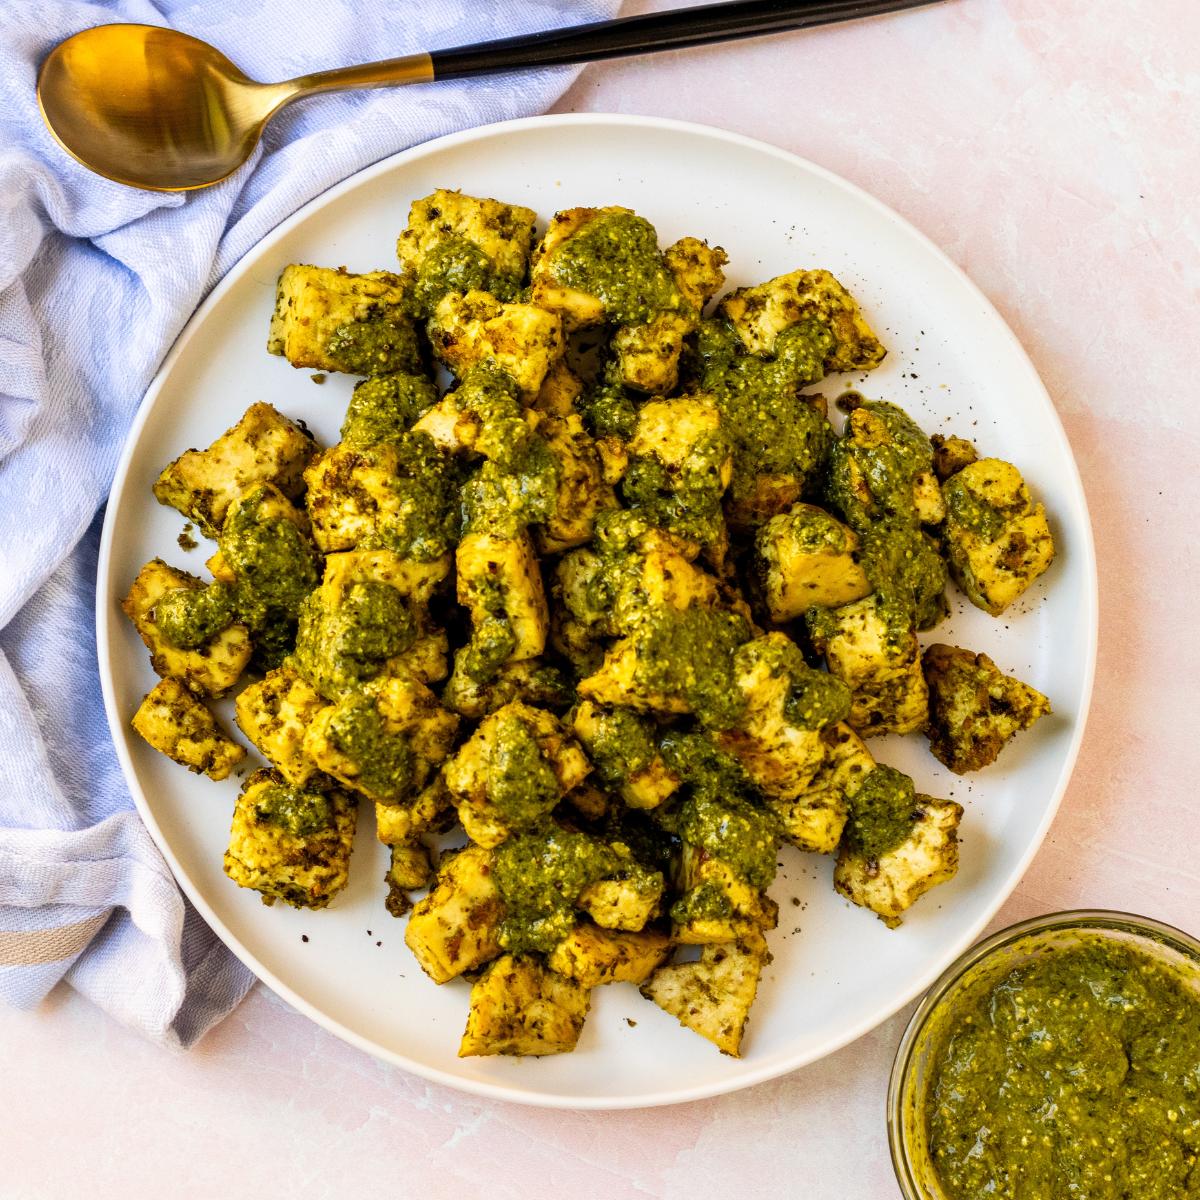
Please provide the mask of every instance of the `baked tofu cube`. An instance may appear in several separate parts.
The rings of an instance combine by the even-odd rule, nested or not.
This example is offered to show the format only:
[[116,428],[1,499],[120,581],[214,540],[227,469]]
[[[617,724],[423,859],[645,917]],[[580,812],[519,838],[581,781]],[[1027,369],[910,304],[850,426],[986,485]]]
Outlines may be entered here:
[[454,671],[442,692],[442,703],[447,709],[473,720],[478,720],[506,704],[518,700],[537,707],[560,711],[567,709],[574,694],[573,683],[563,671],[541,659],[530,659],[504,664],[495,678],[485,683],[474,679],[462,670]]
[[587,989],[616,982],[625,982],[642,985],[671,953],[672,943],[668,934],[654,930],[623,932],[602,929],[590,923],[580,923],[550,954],[546,963],[553,972],[574,980]]
[[667,716],[689,713],[691,707],[681,694],[669,694],[646,685],[641,667],[644,651],[637,637],[627,637],[616,643],[607,651],[600,667],[578,684],[580,696],[605,706],[617,708],[622,707]]
[[460,407],[456,394],[452,392],[445,395],[413,424],[413,432],[426,434],[443,452],[454,455],[462,455],[472,451],[481,433],[482,421],[476,412]]
[[779,818],[784,838],[799,849],[815,853],[832,854],[837,850],[850,812],[852,798],[863,781],[876,765],[862,740],[847,723],[839,722],[821,733],[826,757],[806,788],[794,797],[787,799],[767,798],[766,803]]
[[954,877],[958,864],[957,830],[964,809],[957,803],[917,794],[915,798],[914,823],[903,843],[873,859],[845,838],[834,870],[834,882],[836,890],[854,903],[874,911],[890,928],[899,925],[902,914],[922,895],[935,886]]
[[561,211],[553,216],[541,241],[535,250],[531,271],[531,294],[533,303],[559,316],[566,332],[604,324],[606,317],[604,301],[597,295],[560,282],[555,272],[555,253],[575,235],[598,219],[611,214],[630,214],[630,210],[615,206],[601,209],[582,207]]
[[316,714],[304,737],[304,749],[318,768],[351,789],[385,805],[405,802],[427,783],[433,767],[441,763],[451,751],[458,725],[458,717],[443,710],[434,694],[418,678],[405,674],[379,676]]
[[723,269],[728,257],[720,247],[710,247],[699,239],[687,237],[672,245],[663,254],[664,263],[674,277],[683,304],[654,313],[645,323],[621,326],[614,334],[611,345],[615,357],[618,377],[625,386],[651,395],[665,395],[673,391],[678,383],[680,358],[685,338],[696,330],[702,309],[725,281]]
[[944,539],[951,575],[973,604],[992,615],[999,616],[1050,566],[1056,551],[1043,504],[1035,503],[1017,468],[1002,460],[986,457],[963,468],[943,484],[946,513]]
[[771,633],[740,646],[734,657],[735,683],[745,704],[735,726],[713,734],[718,748],[737,758],[755,785],[765,796],[787,799],[796,796],[806,789],[826,756],[821,730],[846,716],[851,702],[846,686],[835,677],[808,667],[797,647],[783,633]]
[[414,840],[428,832],[441,830],[445,824],[443,816],[451,806],[450,798],[439,773],[415,799],[408,803],[394,804],[377,803],[375,807],[377,836],[379,841],[387,846]]
[[459,1057],[495,1055],[537,1056],[568,1052],[575,1048],[589,1008],[589,990],[576,981],[557,974],[532,957],[506,955],[490,965],[472,987],[469,1016],[459,1051]]
[[815,610],[809,617],[810,632],[817,649],[825,654],[829,671],[851,690],[852,706],[846,722],[863,737],[886,733],[908,733],[923,728],[928,716],[928,690],[921,669],[916,632],[910,625],[901,627],[881,610],[877,594],[834,610]]
[[930,439],[934,452],[934,470],[938,480],[943,482],[967,466],[977,461],[979,457],[975,447],[971,441],[955,436],[945,436],[934,433]]
[[152,489],[161,504],[173,507],[198,526],[207,537],[219,537],[229,508],[247,487],[268,482],[294,502],[304,491],[304,471],[319,449],[309,435],[267,403],[256,403],[250,406],[239,421],[204,451],[189,449],[164,469]]
[[847,420],[843,437],[832,444],[826,489],[830,502],[847,522],[861,533],[871,526],[882,521],[931,525],[940,524],[945,514],[943,499],[934,469],[934,450],[930,441],[912,419],[900,408],[885,401],[854,401]]
[[[632,456],[653,456],[668,470],[678,471],[684,469],[689,459],[707,442],[720,434],[721,420],[719,411],[711,399],[702,394],[672,399],[650,401],[639,409],[637,423],[628,448]],[[728,486],[732,468],[732,451],[714,464],[723,486]]]
[[405,941],[425,973],[439,985],[496,957],[501,952],[498,937],[504,907],[494,880],[490,851],[478,846],[470,846],[442,860],[433,890],[415,905],[405,932]]
[[396,590],[416,609],[425,609],[450,574],[452,561],[449,553],[427,560],[415,560],[386,549],[348,551],[330,554],[326,557],[322,586],[323,594],[334,607],[340,602],[346,591],[356,583],[369,582],[383,583]]
[[873,369],[883,361],[886,351],[865,320],[856,301],[831,273],[824,270],[798,270],[775,278],[755,287],[738,289],[722,299],[719,311],[734,327],[746,349],[755,355],[772,356],[779,334],[803,321],[815,321],[828,328],[833,335],[833,344],[823,365],[827,372]]
[[426,888],[435,876],[428,848],[421,842],[413,840],[391,844],[390,865],[384,877],[389,890],[384,905],[392,916],[401,917],[413,907],[408,892]]
[[537,427],[537,432],[555,461],[557,472],[554,510],[547,521],[534,532],[541,554],[556,554],[591,540],[596,513],[603,509],[616,507],[616,500],[611,485],[605,481],[601,461],[594,442],[577,413],[564,416],[543,416]]
[[235,702],[236,720],[243,733],[291,786],[303,788],[319,768],[304,749],[304,735],[326,702],[312,686],[290,666],[284,666],[271,671],[260,681],[251,684],[239,693]]
[[764,938],[759,933],[734,943],[706,946],[698,961],[662,966],[641,989],[642,995],[651,1000],[685,1026],[709,1040],[725,1054],[738,1058],[750,1008],[754,1002],[762,969],[770,959]]
[[797,619],[812,606],[836,608],[862,598],[873,590],[859,559],[859,541],[856,534],[830,514],[813,505],[797,503],[787,512],[774,517],[761,527],[756,538],[757,563],[763,587],[763,595],[772,620],[782,623]]
[[587,886],[577,899],[577,906],[586,912],[598,926],[607,930],[640,931],[660,913],[664,884],[661,876],[653,872],[641,872],[629,877],[600,880]]
[[399,276],[382,270],[358,275],[339,269],[294,264],[287,266],[279,277],[267,348],[270,353],[284,356],[294,367],[371,376],[400,371],[416,374],[422,369],[415,327],[405,311],[406,289]]
[[606,710],[584,699],[576,705],[571,714],[571,727],[594,763],[598,774],[606,785],[616,790],[629,807],[639,809],[657,808],[681,787],[681,778],[668,767],[656,745],[653,725],[637,714],[627,709]]
[[465,294],[449,293],[439,303],[427,330],[436,356],[459,378],[474,364],[492,361],[516,382],[524,398],[530,402],[535,398],[548,371],[564,353],[565,345],[561,323],[557,316],[531,304],[503,303],[488,293],[475,290]]
[[544,652],[549,622],[546,598],[538,561],[529,535],[523,532],[514,538],[485,533],[469,533],[461,539],[456,552],[458,602],[468,609],[472,624],[472,650],[477,660],[470,672],[484,679],[506,663],[536,658]]
[[469,838],[483,847],[495,847],[513,832],[537,823],[588,775],[591,767],[582,751],[554,714],[514,701],[488,715],[443,769],[443,777]]
[[236,802],[229,845],[224,858],[225,873],[240,886],[258,891],[267,905],[279,900],[298,908],[324,908],[346,885],[357,814],[357,804],[342,791],[321,792],[290,787],[278,772],[263,769],[248,777]]
[[402,556],[430,561],[449,548],[457,498],[444,457],[427,437],[412,433],[397,441],[356,448],[342,443],[319,456],[304,473],[308,488],[307,503],[315,543],[326,554],[362,546],[387,547]]
[[202,589],[201,581],[193,575],[176,569],[157,558],[142,567],[121,607],[133,623],[150,653],[152,667],[161,677],[178,679],[198,695],[220,698],[234,686],[250,659],[252,646],[247,628],[240,624],[230,625],[201,647],[191,650],[182,650],[170,644],[154,622],[154,606],[167,594],[180,589]]
[[673,939],[679,944],[700,945],[727,943],[775,927],[778,914],[777,906],[763,890],[747,881],[728,864],[699,847],[684,841],[679,858],[678,883],[681,896],[671,909]]
[[169,678],[160,681],[143,700],[132,720],[133,727],[151,746],[194,773],[202,773],[217,781],[225,779],[236,765],[244,759],[246,751],[224,732],[209,709],[180,680]]
[[431,194],[410,204],[408,224],[397,240],[397,254],[404,274],[415,281],[415,290],[423,310],[431,310],[444,293],[478,287],[510,300],[525,278],[537,214],[529,208],[439,188]]
[[932,754],[958,775],[978,770],[994,762],[1008,741],[1052,710],[1047,697],[1015,678],[1002,673],[989,656],[942,644],[933,644],[925,652],[921,661],[930,693],[928,735]]

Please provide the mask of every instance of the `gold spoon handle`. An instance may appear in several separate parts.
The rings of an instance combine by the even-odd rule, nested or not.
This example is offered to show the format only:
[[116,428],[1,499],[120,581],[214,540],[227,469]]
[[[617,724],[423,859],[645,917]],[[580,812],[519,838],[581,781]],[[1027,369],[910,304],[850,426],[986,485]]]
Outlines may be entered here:
[[329,91],[356,88],[380,87],[433,81],[435,77],[432,59],[429,53],[424,52],[382,61],[317,72],[290,80],[286,86],[294,89],[289,99]]

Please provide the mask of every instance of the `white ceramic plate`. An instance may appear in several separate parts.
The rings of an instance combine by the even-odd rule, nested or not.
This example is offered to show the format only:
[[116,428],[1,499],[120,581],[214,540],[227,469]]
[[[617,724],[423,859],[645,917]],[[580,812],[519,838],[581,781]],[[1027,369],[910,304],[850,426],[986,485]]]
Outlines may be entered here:
[[[840,179],[788,153],[722,131],[662,120],[590,115],[538,118],[493,126],[431,142],[377,164],[324,194],[279,227],[239,263],[192,318],[150,389],[129,437],[109,501],[98,574],[98,645],[106,706],[117,750],[138,808],[189,897],[226,943],[269,986],[328,1030],[373,1054],[437,1081],[484,1095],[549,1106],[602,1108],[666,1104],[738,1089],[809,1063],[866,1032],[920,992],[977,936],[1024,872],[1058,805],[1080,743],[1094,671],[1097,622],[1094,552],[1084,494],[1063,430],[1030,361],[992,306],[936,248],[884,206]],[[921,791],[957,799],[966,805],[959,876],[923,899],[896,932],[832,892],[830,860],[785,849],[774,894],[782,913],[740,1061],[725,1057],[625,985],[600,989],[576,1053],[538,1060],[456,1058],[469,992],[461,980],[438,989],[423,975],[403,944],[403,926],[383,909],[385,854],[364,811],[348,890],[324,913],[269,908],[224,877],[221,865],[237,781],[216,785],[183,772],[130,733],[129,718],[154,681],[144,648],[117,606],[141,564],[155,555],[199,573],[208,550],[178,550],[182,519],[153,500],[150,487],[160,468],[186,447],[206,445],[260,399],[307,423],[325,444],[334,442],[353,381],[332,375],[322,387],[263,349],[277,273],[289,261],[341,265],[357,271],[390,266],[409,202],[440,185],[523,203],[543,214],[579,204],[631,206],[656,224],[663,244],[692,233],[728,249],[730,285],[750,284],[801,265],[828,267],[854,292],[890,351],[884,367],[867,377],[833,377],[828,394],[855,384],[905,407],[928,431],[949,430],[976,439],[983,452],[1015,460],[1051,514],[1060,557],[1016,611],[994,621],[954,595],[952,617],[934,636],[982,651],[1050,696],[1056,713],[1014,744],[996,766],[964,782],[942,770],[919,737],[872,742],[873,753],[913,775]]]

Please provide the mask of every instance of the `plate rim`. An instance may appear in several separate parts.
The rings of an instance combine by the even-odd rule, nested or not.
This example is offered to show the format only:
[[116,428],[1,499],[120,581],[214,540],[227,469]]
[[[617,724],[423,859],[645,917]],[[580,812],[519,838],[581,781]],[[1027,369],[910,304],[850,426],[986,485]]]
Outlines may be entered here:
[[[739,1091],[772,1080],[827,1057],[878,1027],[929,988],[950,962],[975,942],[1013,892],[1044,842],[1074,773],[1090,713],[1098,654],[1099,585],[1092,519],[1079,468],[1056,407],[1031,358],[1000,312],[967,273],[927,236],[889,206],[858,185],[808,159],[762,140],[712,125],[669,118],[617,113],[565,113],[539,115],[476,126],[422,142],[376,161],[315,195],[247,249],[188,317],[143,396],[126,435],[105,502],[106,508],[96,568],[96,653],[106,717],[115,752],[136,809],[182,891],[221,941],[257,978],[299,1012],[341,1040],[370,1055],[439,1085],[484,1098],[558,1110],[631,1110],[685,1103]],[[215,913],[177,859],[152,812],[125,741],[126,720],[117,707],[113,676],[105,664],[111,659],[111,599],[104,584],[109,579],[116,532],[112,496],[124,490],[141,432],[178,359],[208,316],[249,270],[252,258],[264,247],[283,239],[314,212],[348,192],[404,164],[452,147],[546,126],[630,127],[680,133],[761,153],[821,178],[870,208],[946,267],[994,320],[1036,383],[1055,433],[1066,452],[1070,490],[1075,492],[1083,518],[1083,539],[1074,549],[1084,557],[1084,602],[1087,643],[1080,708],[1052,797],[1025,851],[982,913],[958,938],[950,940],[910,987],[889,998],[879,1011],[807,1051],[781,1056],[739,1076],[681,1088],[661,1088],[646,1094],[603,1096],[549,1094],[506,1084],[466,1078],[411,1059],[352,1030],[303,998],[261,963]]]

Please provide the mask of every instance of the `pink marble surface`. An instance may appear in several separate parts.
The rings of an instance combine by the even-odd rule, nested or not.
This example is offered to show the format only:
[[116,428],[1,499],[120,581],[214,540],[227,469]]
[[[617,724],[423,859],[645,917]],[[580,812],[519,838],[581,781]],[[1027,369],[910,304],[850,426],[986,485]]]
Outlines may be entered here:
[[[1200,8],[1189,0],[953,0],[929,11],[827,31],[589,69],[559,107],[665,115],[720,125],[780,144],[846,176],[892,205],[965,267],[1017,331],[1050,388],[1079,459],[1095,522],[1101,581],[1100,667],[1091,721],[1075,778],[1048,840],[997,924],[1061,907],[1102,906],[1142,910],[1200,933],[1199,815],[1192,714],[1200,663],[1194,598],[1200,593],[1200,550],[1184,519],[1200,516],[1200,431],[1193,366],[1200,343]],[[396,1196],[715,1196],[780,1194],[822,1200],[894,1197],[881,1111],[887,1074],[903,1015],[823,1063],[731,1097],[644,1113],[557,1113],[486,1103],[426,1084],[347,1047],[262,990],[191,1054],[171,1054],[138,1040],[68,993],[29,1015],[0,1010],[0,1064],[9,1107],[0,1128],[0,1196],[7,1200],[86,1193],[95,1200],[146,1195],[303,1198],[378,1192]]]

